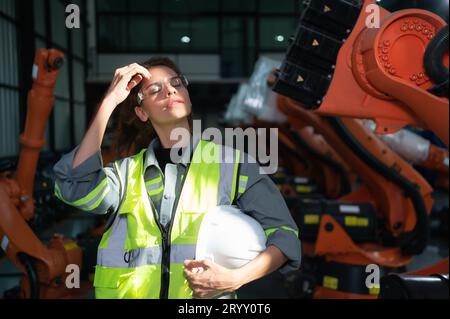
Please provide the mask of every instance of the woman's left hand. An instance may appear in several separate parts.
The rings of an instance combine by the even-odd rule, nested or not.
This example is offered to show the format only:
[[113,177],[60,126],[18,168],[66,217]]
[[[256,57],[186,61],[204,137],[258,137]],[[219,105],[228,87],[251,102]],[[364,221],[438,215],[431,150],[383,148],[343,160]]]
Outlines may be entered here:
[[242,286],[239,274],[236,270],[229,269],[221,266],[207,259],[205,260],[185,260],[184,263],[185,268],[184,270],[184,274],[196,298],[213,298],[227,292],[233,292]]

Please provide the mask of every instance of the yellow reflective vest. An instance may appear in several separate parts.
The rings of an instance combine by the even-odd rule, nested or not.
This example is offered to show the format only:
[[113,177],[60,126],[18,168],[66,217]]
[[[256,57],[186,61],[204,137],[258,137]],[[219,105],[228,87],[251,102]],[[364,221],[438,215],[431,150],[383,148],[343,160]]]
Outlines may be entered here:
[[163,231],[156,217],[146,191],[144,180],[144,162],[145,150],[133,156],[129,162],[126,180],[121,182],[125,187],[123,200],[112,224],[103,236],[98,249],[97,262],[94,282],[96,298],[192,298],[192,293],[183,274],[183,262],[187,259],[195,259],[195,253],[198,233],[204,214],[210,209],[218,205],[231,205],[236,195],[236,185],[239,160],[239,151],[207,141],[200,140],[195,150],[178,199],[175,203],[171,221],[167,231]]

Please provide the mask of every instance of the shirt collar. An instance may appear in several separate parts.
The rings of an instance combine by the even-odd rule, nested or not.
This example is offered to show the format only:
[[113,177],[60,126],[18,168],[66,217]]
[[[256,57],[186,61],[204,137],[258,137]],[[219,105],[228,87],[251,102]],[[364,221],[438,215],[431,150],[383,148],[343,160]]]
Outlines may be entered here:
[[[157,159],[155,154],[155,150],[160,147],[161,143],[160,144],[160,139],[156,136],[151,142],[146,152],[144,163],[144,171],[149,167],[154,165],[159,167]],[[189,152],[184,152],[179,163],[187,168],[192,158],[192,155],[198,144],[201,139],[197,136],[192,136],[191,134],[190,141],[190,146]]]

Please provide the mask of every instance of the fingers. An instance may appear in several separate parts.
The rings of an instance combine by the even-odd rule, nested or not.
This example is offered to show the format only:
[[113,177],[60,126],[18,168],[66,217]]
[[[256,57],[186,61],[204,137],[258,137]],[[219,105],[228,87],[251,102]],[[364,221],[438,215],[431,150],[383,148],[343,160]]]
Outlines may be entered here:
[[207,270],[209,267],[205,264],[205,260],[185,260],[184,263],[185,268],[184,269],[184,275],[191,284],[200,285],[204,287],[209,284],[207,279],[209,275],[208,274]]
[[203,299],[207,299],[212,298],[216,295],[219,294],[218,292],[214,290],[202,289],[192,289],[191,287],[191,290],[193,290],[193,294],[194,298]]
[[[199,282],[200,277],[203,272],[203,270],[200,271],[199,268],[195,268],[191,269],[185,268],[184,270],[184,274],[188,281],[193,282]],[[194,270],[195,269],[197,270]]]
[[184,271],[184,275],[190,284],[200,285],[204,287],[209,286],[208,277],[206,274],[204,269],[199,267],[199,268],[195,267],[192,269],[185,268]]
[[209,299],[214,298],[224,293],[225,291],[212,288],[205,287],[194,285],[190,285],[190,289],[192,290],[194,299],[195,298],[204,299]]
[[150,75],[149,71],[144,67],[141,65],[136,63],[132,63],[132,64],[119,68],[115,70],[115,74],[122,74],[126,73],[133,68],[137,68],[141,70],[143,74],[147,74]]
[[115,77],[121,77],[130,76],[130,78],[134,76],[134,75],[138,73],[142,75],[145,78],[150,79],[151,75],[149,71],[144,67],[136,63],[134,63],[124,67],[115,70]]
[[199,274],[203,272],[204,272],[205,269],[202,267],[196,267],[192,269],[192,272],[195,273],[199,273]]
[[213,288],[199,284],[189,283],[189,287],[193,292],[194,297],[199,298],[208,298],[208,296],[213,295],[217,293],[217,290]]
[[203,264],[207,267],[209,268],[213,266],[214,264],[215,266],[214,262],[208,259],[204,259],[203,261],[202,259]]
[[125,81],[129,81],[136,75],[140,75],[148,79],[152,76],[150,74],[146,69],[147,73],[145,74],[141,72],[143,72],[142,69],[146,70],[144,69],[146,68],[131,67],[127,72],[121,75],[121,78],[127,80]]
[[200,274],[196,274],[185,269],[185,276],[186,276],[189,288],[193,291],[194,298],[211,298],[219,294],[220,292],[216,287],[212,286],[210,280],[209,280]]
[[130,64],[130,68],[135,68],[138,72],[138,73],[142,74],[145,78],[150,79],[151,77],[151,75],[149,71],[144,67],[138,64],[134,63],[131,66]]
[[[121,76],[121,81],[126,81],[126,89],[130,91],[131,89],[137,85],[142,81],[144,77],[149,78],[146,76],[151,76],[148,70],[146,74],[141,73],[141,69],[138,67],[130,67],[130,69],[128,72]],[[145,69],[146,68],[141,68]]]
[[195,267],[201,267],[205,268],[206,266],[206,265],[203,260],[185,260],[184,262],[184,266],[187,268],[191,269]]
[[204,260],[185,260],[184,262],[184,266],[192,268],[193,267],[199,267],[208,268],[215,265],[211,260],[207,259],[202,259]]
[[191,263],[195,262],[195,260],[187,260],[189,259],[185,260],[184,261],[183,263],[185,267],[189,267]]
[[139,84],[144,78],[148,79],[152,78],[150,72],[144,67],[136,63],[134,63],[124,67],[116,69],[113,79],[107,92],[105,96],[111,97],[114,103],[118,105],[126,99],[129,94],[131,89]]
[[190,269],[185,270],[193,274],[200,274],[204,272],[206,270],[202,267],[194,267]]
[[128,84],[127,86],[127,90],[130,91],[143,80],[143,76],[140,74],[136,74]]

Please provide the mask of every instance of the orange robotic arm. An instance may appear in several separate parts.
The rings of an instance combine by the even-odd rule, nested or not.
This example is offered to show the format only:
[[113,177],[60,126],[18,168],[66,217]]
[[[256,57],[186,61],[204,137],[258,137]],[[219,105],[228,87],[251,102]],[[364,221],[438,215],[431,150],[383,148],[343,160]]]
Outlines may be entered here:
[[25,130],[20,139],[22,145],[16,179],[0,178],[0,243],[7,256],[25,275],[22,281],[20,297],[33,298],[55,298],[69,295],[70,291],[65,285],[64,281],[67,276],[66,267],[69,264],[81,265],[82,257],[82,252],[75,242],[64,238],[60,235],[55,235],[46,247],[26,222],[33,217],[34,208],[32,196],[35,173],[40,150],[44,144],[44,136],[46,124],[54,103],[53,91],[60,68],[63,62],[63,54],[59,51],[52,49],[38,49],[35,56],[33,75],[34,82],[28,96],[28,106],[26,119]]
[[46,125],[54,104],[54,99],[53,92],[59,70],[63,64],[64,55],[60,52],[54,49],[48,50],[38,49],[36,53],[33,69],[33,85],[28,94],[27,102],[28,106],[24,132],[20,137],[21,151],[16,175],[16,179],[23,191],[22,198],[23,202],[22,205],[28,206],[20,211],[28,221],[33,216],[33,209],[32,198],[34,179],[40,151],[45,143],[44,138]]
[[[274,87],[275,91],[293,98],[308,108],[325,115],[370,119],[374,120],[377,125],[377,133],[392,133],[409,124],[432,130],[448,145],[449,110],[447,97],[438,96],[433,89],[441,84],[435,74],[436,65],[442,69],[448,85],[448,28],[444,20],[432,13],[422,10],[406,10],[390,13],[378,6],[374,0],[356,1],[351,2],[336,0],[312,0],[306,6],[294,39],[290,45],[277,82]],[[439,55],[429,51],[430,47],[439,47]],[[430,63],[429,59],[440,59]],[[435,66],[427,67],[431,63]]]

